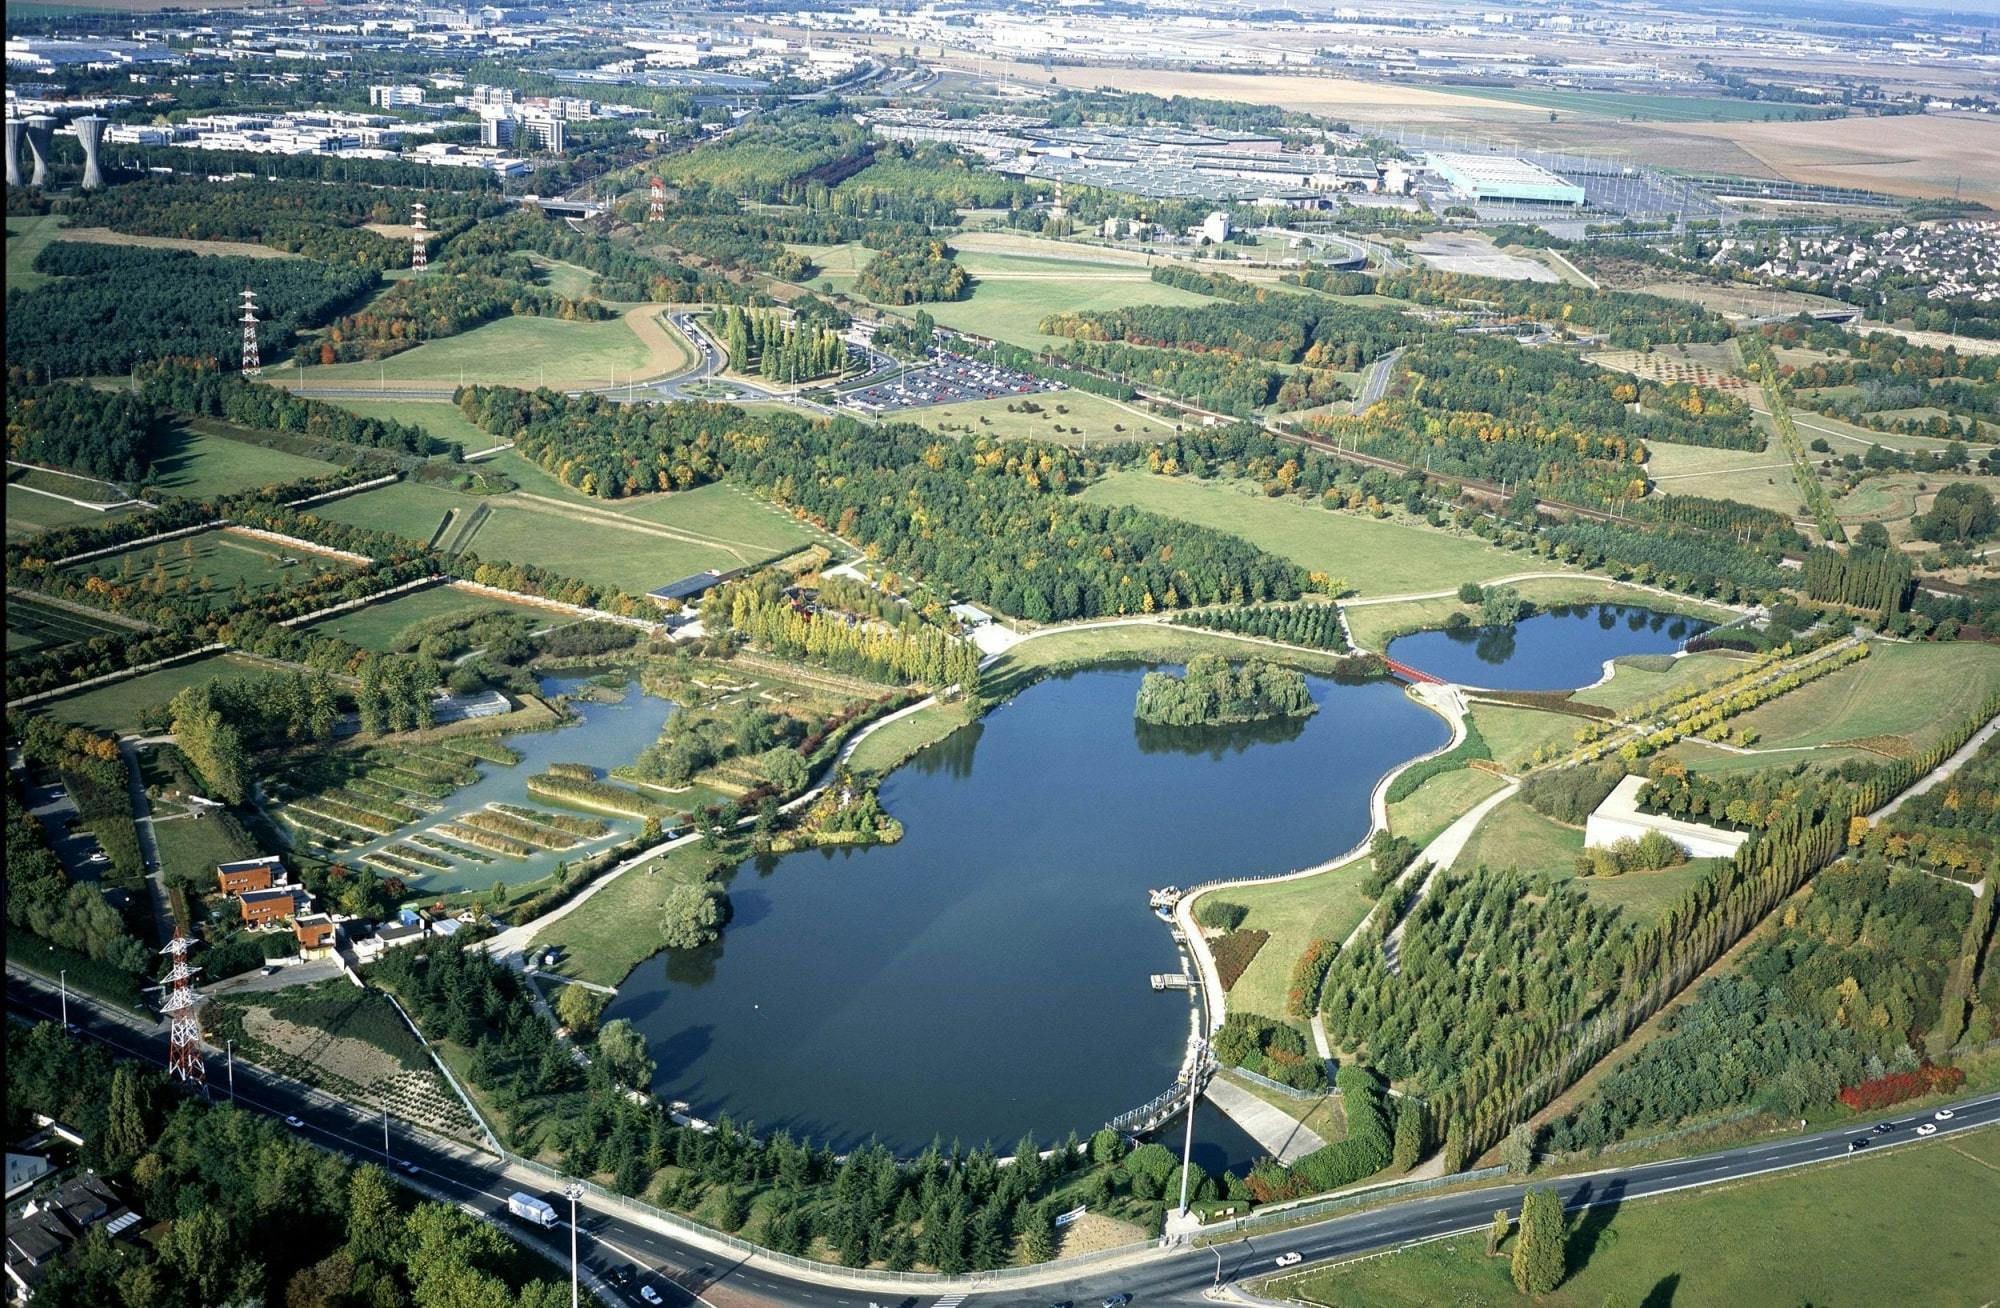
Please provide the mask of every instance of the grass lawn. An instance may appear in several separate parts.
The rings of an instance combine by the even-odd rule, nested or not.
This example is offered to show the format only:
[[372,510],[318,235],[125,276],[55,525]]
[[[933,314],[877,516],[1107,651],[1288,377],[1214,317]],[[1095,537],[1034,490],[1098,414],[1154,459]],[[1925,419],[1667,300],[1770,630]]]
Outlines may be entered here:
[[286,380],[297,385],[365,384],[376,381],[436,384],[481,383],[526,387],[601,385],[631,377],[650,376],[671,370],[677,360],[667,349],[651,347],[624,317],[588,323],[540,317],[508,317],[451,337],[435,340],[377,362],[361,362],[308,368],[289,375]]
[[1660,493],[1692,495],[1734,500],[1788,514],[1795,514],[1802,500],[1792,466],[1777,447],[1757,452],[1649,442],[1646,472]]
[[858,743],[847,761],[854,770],[880,776],[885,775],[920,750],[941,740],[970,723],[971,719],[965,705],[936,704],[925,708],[874,730]]
[[255,856],[260,852],[254,843],[216,819],[190,816],[159,817],[152,824],[163,872],[169,883],[191,884],[211,893],[215,888],[214,864]]
[[[941,325],[1037,350],[1060,339],[1040,332],[1041,321],[1050,314],[1114,309],[1142,303],[1186,307],[1212,302],[1208,296],[1153,282],[1146,266],[1087,262],[995,251],[966,251],[959,260],[975,278],[972,293],[964,300],[906,306],[884,306],[885,311],[909,317],[924,309]],[[852,290],[854,274],[830,271],[811,278],[813,287],[827,279],[843,290]]]
[[446,400],[336,400],[328,402],[363,417],[400,421],[421,428],[439,440],[459,443],[466,452],[475,452],[497,444],[497,439],[477,427],[461,413],[457,406]]
[[1413,793],[1387,806],[1389,826],[1392,833],[1426,845],[1461,815],[1498,790],[1506,783],[1483,769],[1461,767],[1437,774],[1424,781]]
[[5,597],[6,648],[9,655],[54,648],[79,643],[105,635],[125,634],[131,629],[105,618],[95,618],[74,610],[47,603],[24,593],[12,593]]
[[1736,720],[1759,731],[1758,748],[1862,742],[1897,755],[1920,752],[1972,713],[2000,682],[2000,649],[1975,643],[1901,644],[1877,642],[1866,659],[1772,701]]
[[611,987],[619,984],[637,966],[663,948],[658,930],[646,925],[660,921],[665,893],[675,886],[700,881],[717,856],[697,844],[681,847],[617,877],[535,937],[530,953],[557,946],[562,954],[554,972]]
[[5,278],[8,287],[27,290],[53,280],[48,276],[34,270],[33,265],[41,250],[56,239],[67,220],[65,216],[52,215],[36,216],[10,216],[6,220],[7,239],[6,244]]
[[1613,878],[1578,878],[1577,883],[1594,903],[1601,907],[1622,909],[1627,917],[1642,925],[1656,920],[1681,899],[1690,888],[1721,860],[1691,860],[1679,866],[1655,871],[1626,873]]
[[1082,492],[1085,499],[1104,504],[1127,504],[1235,534],[1310,570],[1326,572],[1367,596],[1451,588],[1466,580],[1482,581],[1531,568],[1521,558],[1480,541],[1400,520],[1374,520],[1355,513],[1312,507],[1292,497],[1266,498],[1255,485],[1165,477],[1137,470],[1111,474]]
[[567,620],[546,610],[517,605],[441,584],[343,613],[310,626],[312,633],[332,635],[366,648],[388,652],[413,648],[413,642],[403,636],[413,625],[448,615],[469,615],[490,612],[509,612],[554,622]]
[[1020,400],[1004,398],[924,408],[895,415],[898,420],[914,421],[936,429],[989,435],[1004,439],[1036,438],[1087,447],[1109,443],[1165,440],[1175,432],[1174,421],[1145,413],[1141,408],[1073,389],[1058,394],[1029,397],[1040,412],[1022,412]]
[[1734,673],[1743,660],[1736,656],[1717,653],[1703,653],[1675,659],[1665,671],[1652,671],[1645,658],[1616,660],[1613,678],[1602,685],[1580,690],[1571,695],[1573,700],[1618,710],[1668,691],[1689,689],[1706,683],[1725,679]]
[[1572,861],[1584,848],[1584,832],[1566,827],[1534,811],[1517,795],[1499,804],[1481,821],[1461,853],[1457,866],[1468,868],[1483,864],[1495,868],[1512,867],[1527,873],[1549,872],[1563,878],[1573,874]]
[[1490,747],[1493,759],[1512,773],[1540,746],[1552,741],[1566,745],[1573,744],[1575,732],[1588,724],[1586,719],[1567,714],[1476,701],[1471,707],[1470,716]]
[[482,559],[533,562],[556,573],[641,594],[665,583],[708,569],[724,570],[739,566],[742,560],[727,548],[690,542],[619,526],[610,517],[581,521],[553,513],[504,506],[487,517],[464,548]]
[[24,540],[56,528],[79,525],[101,525],[138,510],[129,507],[108,511],[99,511],[33,492],[10,481],[6,490],[6,536],[9,541]]
[[196,660],[47,702],[41,709],[60,721],[120,732],[139,730],[140,718],[146,709],[164,704],[185,687],[223,679],[234,679],[270,671],[267,667],[233,654],[224,653]]
[[161,572],[171,587],[187,580],[195,592],[207,594],[210,609],[227,606],[240,582],[253,596],[276,591],[316,572],[354,569],[347,561],[217,528],[190,536],[132,549],[73,565],[65,573],[141,583]]
[[[1992,1239],[1991,1216],[2000,1202],[2000,1131],[1990,1129],[1896,1148],[1868,1156],[1574,1214],[1569,1253],[1570,1277],[1555,1292],[1532,1301],[1547,1308],[1595,1308],[1608,1302],[1700,1308],[1773,1303],[1822,1305],[1924,1304],[1938,1308],[1989,1303],[2000,1280],[2000,1243]],[[1484,1232],[1474,1232],[1388,1255],[1306,1272],[1270,1288],[1302,1302],[1324,1306],[1508,1305],[1524,1302],[1511,1284],[1507,1259],[1486,1257]]]
[[377,531],[387,532],[422,543],[428,543],[450,510],[475,508],[484,497],[474,497],[437,486],[404,480],[396,483],[323,503],[309,510],[317,517]]
[[153,464],[152,481],[161,488],[179,495],[207,497],[248,491],[332,472],[333,466],[314,459],[198,430],[196,424],[181,425],[162,439],[160,453]]
[[[1637,605],[1660,611],[1690,614],[1717,621],[1737,616],[1735,612],[1688,597],[1669,597],[1602,578],[1579,573],[1573,577],[1537,578],[1510,584],[1527,600],[1543,608],[1561,604],[1596,603],[1606,602]],[[1472,612],[1453,597],[1346,606],[1346,617],[1356,640],[1366,648],[1380,650],[1395,636],[1442,626],[1453,611]],[[1558,570],[1543,560],[1501,553],[1503,564],[1497,576]],[[1442,589],[1443,585],[1433,584],[1424,590]]]
[[[747,553],[748,559],[759,559],[818,541],[834,543],[811,525],[731,484],[713,483],[686,491],[637,495],[614,499],[595,498],[567,485],[516,451],[509,449],[479,464],[516,480],[523,494],[563,501],[602,514],[614,514],[659,527],[695,535]],[[504,497],[494,500],[496,506],[511,502]]]
[[1215,895],[1249,909],[1243,928],[1268,931],[1271,936],[1229,992],[1229,1008],[1290,1022],[1307,1032],[1309,1023],[1287,1017],[1286,1004],[1293,966],[1314,939],[1344,940],[1373,905],[1356,891],[1372,864],[1365,854],[1338,867],[1316,875],[1262,886],[1232,887]]

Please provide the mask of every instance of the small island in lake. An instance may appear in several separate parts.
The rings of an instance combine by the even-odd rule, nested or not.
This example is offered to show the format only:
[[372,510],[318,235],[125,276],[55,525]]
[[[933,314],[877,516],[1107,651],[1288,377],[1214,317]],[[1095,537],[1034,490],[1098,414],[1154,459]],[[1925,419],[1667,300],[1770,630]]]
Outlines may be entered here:
[[1233,665],[1219,655],[1202,655],[1188,661],[1183,677],[1159,671],[1146,673],[1138,693],[1135,712],[1140,721],[1165,726],[1201,726],[1233,724],[1308,716],[1317,711],[1301,672],[1255,660]]

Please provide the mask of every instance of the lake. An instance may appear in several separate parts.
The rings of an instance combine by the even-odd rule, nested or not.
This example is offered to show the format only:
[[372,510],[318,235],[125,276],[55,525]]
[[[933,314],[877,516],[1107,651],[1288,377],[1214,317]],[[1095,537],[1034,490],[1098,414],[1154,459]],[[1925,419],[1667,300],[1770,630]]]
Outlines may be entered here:
[[[1310,718],[1234,729],[1141,729],[1132,716],[1143,668],[1118,666],[1045,681],[896,770],[880,795],[908,833],[897,846],[802,853],[747,863],[729,885],[735,916],[715,946],[656,957],[634,970],[604,1017],[630,1019],[647,1037],[660,1069],[654,1089],[711,1119],[722,1114],[848,1147],[875,1135],[899,1153],[916,1153],[935,1136],[1010,1148],[1028,1130],[1045,1143],[1074,1129],[1084,1135],[1164,1090],[1178,1070],[1190,1026],[1187,997],[1150,990],[1148,974],[1183,968],[1167,929],[1146,907],[1147,888],[1308,866],[1352,847],[1368,830],[1367,795],[1383,772],[1448,740],[1448,726],[1389,681],[1308,680],[1320,711]],[[1209,1165],[1248,1162],[1250,1142],[1209,1112],[1196,1119]]]
[[1398,637],[1387,646],[1387,655],[1405,665],[1455,683],[1495,690],[1547,691],[1572,689],[1592,684],[1602,676],[1604,660],[1631,655],[1675,652],[1687,640],[1714,625],[1706,621],[1635,606],[1608,604],[1555,606],[1536,612],[1510,627],[1469,627],[1458,630],[1429,630]]

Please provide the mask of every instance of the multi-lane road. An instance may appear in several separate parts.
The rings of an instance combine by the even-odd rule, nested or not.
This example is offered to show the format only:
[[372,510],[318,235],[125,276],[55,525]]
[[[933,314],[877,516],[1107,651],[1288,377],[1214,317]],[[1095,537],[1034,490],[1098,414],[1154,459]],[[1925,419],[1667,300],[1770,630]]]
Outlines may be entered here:
[[[1525,1185],[1508,1184],[1439,1195],[1207,1247],[1164,1250],[1140,1261],[1022,1285],[1011,1282],[874,1289],[835,1277],[822,1280],[777,1265],[714,1252],[617,1213],[583,1209],[579,1245],[586,1278],[611,1302],[640,1304],[639,1286],[649,1285],[675,1308],[745,1308],[758,1304],[804,1305],[810,1308],[915,1308],[943,1298],[977,1297],[977,1308],[1038,1308],[1066,1301],[1089,1306],[1109,1294],[1132,1294],[1141,1308],[1157,1303],[1193,1304],[1216,1285],[1273,1271],[1275,1256],[1297,1251],[1308,1263],[1486,1227],[1495,1208],[1518,1208]],[[1866,1154],[1914,1145],[1920,1124],[1935,1124],[1934,1140],[2000,1123],[2000,1094],[1957,1101],[1950,1120],[1935,1123],[1931,1109],[1884,1116],[1853,1127],[1761,1141],[1735,1149],[1548,1180],[1570,1209],[1609,1204],[1850,1157],[1850,1141],[1867,1138]],[[305,1138],[358,1159],[382,1161],[384,1154],[382,1120],[239,1062],[234,1076],[238,1106],[296,1120]],[[517,1188],[498,1161],[397,1129],[387,1145],[394,1161],[420,1169],[409,1181],[434,1197],[461,1204],[519,1235],[533,1233],[506,1214],[506,1196]],[[68,1012],[80,1035],[161,1065],[166,1053],[165,1033],[115,1020],[99,1004],[71,996]],[[54,1019],[59,1010],[53,987],[10,968],[6,979],[9,1014],[26,1019]],[[626,1287],[612,1287],[603,1278],[618,1268],[638,1273]],[[560,1225],[545,1238],[551,1247],[567,1243]],[[226,1097],[220,1066],[214,1068],[213,1089]],[[1873,1134],[1874,1120],[1893,1124],[1889,1132]]]

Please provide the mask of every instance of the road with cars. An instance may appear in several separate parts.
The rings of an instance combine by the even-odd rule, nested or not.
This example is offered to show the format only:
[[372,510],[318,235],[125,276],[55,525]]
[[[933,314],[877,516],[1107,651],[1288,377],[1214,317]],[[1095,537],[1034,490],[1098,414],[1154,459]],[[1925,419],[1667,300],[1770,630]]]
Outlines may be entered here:
[[[1158,1303],[1195,1304],[1215,1285],[1276,1271],[1281,1256],[1314,1262],[1487,1227],[1496,1208],[1518,1208],[1526,1185],[1508,1184],[1447,1193],[1211,1245],[1162,1250],[1137,1262],[1052,1275],[1029,1284],[964,1280],[927,1287],[869,1287],[838,1273],[808,1273],[735,1253],[717,1254],[685,1236],[671,1235],[617,1212],[580,1206],[579,1251],[587,1282],[610,1303],[648,1304],[645,1288],[673,1307],[744,1308],[759,1304],[803,1305],[809,1308],[956,1308],[969,1296],[982,1308],[1043,1308],[1062,1303],[1094,1308],[1117,1296],[1130,1296],[1142,1308]],[[1885,1115],[1875,1128],[1866,1124],[1759,1141],[1735,1149],[1545,1180],[1571,1209],[1600,1206],[1902,1147],[1983,1128],[2000,1123],[2000,1093],[1960,1099],[1947,1109]],[[455,1202],[520,1236],[538,1234],[507,1213],[507,1197],[519,1189],[494,1158],[396,1126],[385,1142],[381,1118],[238,1061],[233,1078],[238,1106],[278,1116],[314,1143],[360,1160],[385,1161],[431,1197]],[[69,1014],[77,1037],[98,1040],[123,1053],[163,1066],[167,1049],[163,1028],[114,1019],[107,1004],[71,995]],[[54,986],[10,966],[6,982],[9,1013],[20,1020],[56,1019],[59,1001]],[[229,1095],[219,1065],[210,1075],[217,1098]],[[567,1205],[558,1194],[542,1193],[562,1213]],[[565,1233],[561,1222],[548,1237],[557,1244]]]

